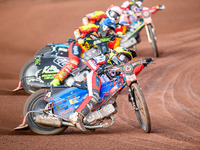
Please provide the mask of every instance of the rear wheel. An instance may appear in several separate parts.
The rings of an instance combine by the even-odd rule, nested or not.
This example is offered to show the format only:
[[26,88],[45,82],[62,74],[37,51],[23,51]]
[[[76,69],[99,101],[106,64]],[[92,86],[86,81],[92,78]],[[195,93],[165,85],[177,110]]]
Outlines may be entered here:
[[156,39],[156,35],[154,27],[150,24],[148,24],[147,27],[148,27],[149,35],[151,39],[152,49],[153,47],[153,52],[155,57],[159,57],[157,45]]
[[20,79],[22,82],[22,86],[25,92],[29,94],[31,94],[38,90],[38,89],[30,87],[28,84],[30,81],[31,80],[36,78],[35,75],[36,71],[38,70],[37,67],[37,65],[36,67],[33,59],[31,60],[25,64],[21,70],[20,75]]
[[[48,135],[52,135],[59,134],[65,131],[67,127],[68,126],[63,126],[59,128],[57,127],[52,127],[44,125],[38,124],[34,121],[34,117],[38,114],[42,114],[44,112],[39,112],[35,113],[31,112],[27,117],[27,123],[31,131],[37,134]],[[44,99],[44,89],[41,89],[30,96],[27,101],[24,107],[24,116],[27,112],[32,111],[36,111],[43,110],[47,104],[47,103]]]
[[141,89],[137,83],[133,83],[131,86],[131,87],[135,101],[135,104],[137,108],[137,110],[135,110],[137,118],[144,132],[149,133],[151,130],[151,124],[150,117],[148,109],[143,93]]
[[38,56],[42,55],[43,54],[48,54],[48,52],[50,56],[51,52],[51,47],[50,46],[46,46],[46,47],[41,48],[43,49],[38,50],[36,54],[35,53],[35,57]]

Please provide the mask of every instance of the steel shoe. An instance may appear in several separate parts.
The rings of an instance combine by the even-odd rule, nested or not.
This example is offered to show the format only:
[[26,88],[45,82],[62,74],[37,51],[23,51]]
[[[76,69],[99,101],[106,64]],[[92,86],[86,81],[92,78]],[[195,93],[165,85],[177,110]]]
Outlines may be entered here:
[[69,121],[73,124],[79,129],[82,131],[86,131],[86,128],[84,126],[83,121],[82,123],[83,117],[80,113],[76,112],[72,113],[69,117]]

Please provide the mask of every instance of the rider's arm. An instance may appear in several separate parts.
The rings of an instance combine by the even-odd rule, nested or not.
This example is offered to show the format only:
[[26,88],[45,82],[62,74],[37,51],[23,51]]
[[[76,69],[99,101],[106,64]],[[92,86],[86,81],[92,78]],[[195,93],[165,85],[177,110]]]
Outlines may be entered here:
[[[110,41],[108,44],[108,46],[110,49],[114,49],[120,46],[121,37],[115,37],[114,41]],[[126,26],[124,25],[120,25],[116,28],[115,33],[121,35],[119,34],[124,35],[126,32]]]
[[86,16],[85,15],[82,19],[83,26],[84,25],[86,25],[90,23],[90,21],[88,17]]
[[121,38],[119,37],[115,37],[115,40],[114,41],[110,41],[108,44],[108,46],[110,49],[114,49],[120,46],[120,44]]
[[106,62],[106,56],[97,56],[99,57],[92,58],[88,60],[86,64],[87,64],[87,65],[91,70],[96,71],[100,66]]
[[76,39],[81,38],[81,32],[79,28],[78,28],[74,30],[74,35]]
[[123,5],[122,3],[121,8],[125,10],[126,8],[127,10],[130,5],[130,2],[129,1],[125,1],[124,3],[123,1]]

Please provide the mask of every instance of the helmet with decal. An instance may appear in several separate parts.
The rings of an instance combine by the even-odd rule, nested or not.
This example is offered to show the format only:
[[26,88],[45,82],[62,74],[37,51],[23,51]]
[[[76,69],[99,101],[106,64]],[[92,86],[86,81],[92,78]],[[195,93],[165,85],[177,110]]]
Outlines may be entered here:
[[103,20],[99,27],[98,32],[100,35],[100,36],[105,37],[109,35],[110,34],[114,33],[115,29],[116,29],[116,25],[114,21],[108,18],[107,18]]
[[130,61],[135,57],[137,57],[137,55],[135,51],[121,47],[118,47],[114,50],[117,52],[117,56],[119,60],[125,63],[128,63],[126,62]]
[[115,21],[118,20],[122,13],[122,11],[120,7],[115,5],[111,5],[107,10],[106,13],[107,17]]

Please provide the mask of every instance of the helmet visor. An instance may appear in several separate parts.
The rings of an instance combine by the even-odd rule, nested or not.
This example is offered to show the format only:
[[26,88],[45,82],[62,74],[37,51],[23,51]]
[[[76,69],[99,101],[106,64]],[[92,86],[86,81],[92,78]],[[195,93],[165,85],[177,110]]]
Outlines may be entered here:
[[126,63],[130,60],[123,54],[119,54],[118,56],[119,60],[125,63]]
[[115,32],[107,26],[105,25],[104,24],[103,29],[104,35],[109,36],[107,35],[111,34]]
[[118,20],[120,16],[119,14],[114,11],[111,10],[110,15],[110,16],[116,20]]

